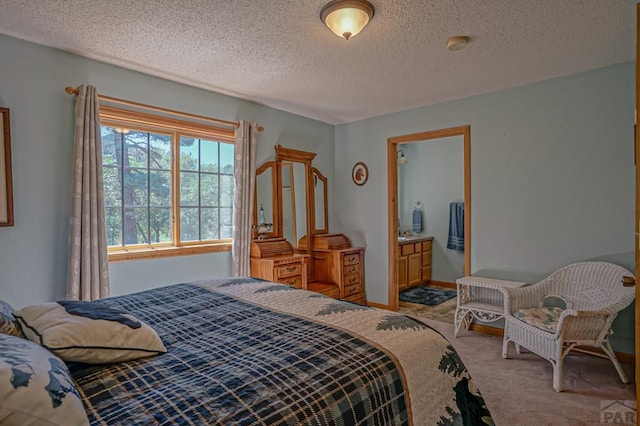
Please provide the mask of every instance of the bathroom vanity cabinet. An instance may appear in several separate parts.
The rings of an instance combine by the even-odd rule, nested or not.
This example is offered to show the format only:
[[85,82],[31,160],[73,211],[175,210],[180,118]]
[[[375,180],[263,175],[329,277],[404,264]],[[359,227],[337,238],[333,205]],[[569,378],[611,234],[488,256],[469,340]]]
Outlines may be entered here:
[[431,281],[432,271],[432,243],[433,237],[401,237],[398,241],[397,274],[399,292]]

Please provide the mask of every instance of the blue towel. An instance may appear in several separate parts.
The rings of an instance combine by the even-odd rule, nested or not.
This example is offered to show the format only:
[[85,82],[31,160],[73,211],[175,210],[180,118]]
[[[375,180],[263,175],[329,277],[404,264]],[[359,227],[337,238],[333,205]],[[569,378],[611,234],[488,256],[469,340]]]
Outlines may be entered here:
[[464,251],[464,202],[451,202],[450,205],[449,232],[447,244],[447,248],[453,250]]
[[422,210],[418,208],[414,208],[412,215],[412,223],[413,221],[412,227],[413,234],[422,232],[423,227],[422,222]]

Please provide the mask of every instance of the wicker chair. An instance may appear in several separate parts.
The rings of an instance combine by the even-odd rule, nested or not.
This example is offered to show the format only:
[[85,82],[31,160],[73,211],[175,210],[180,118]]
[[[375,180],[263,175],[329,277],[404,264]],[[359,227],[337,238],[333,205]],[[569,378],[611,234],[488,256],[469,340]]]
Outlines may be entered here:
[[504,288],[505,308],[505,325],[502,354],[503,358],[508,358],[508,342],[514,342],[518,354],[521,346],[550,361],[553,367],[553,388],[558,392],[562,390],[563,374],[563,361],[566,355],[577,346],[592,346],[601,349],[614,365],[623,383],[628,383],[629,379],[622,369],[608,340],[612,333],[611,326],[618,313],[633,302],[635,295],[635,288],[622,286],[622,276],[633,276],[625,268],[606,262],[582,262],[563,267],[541,281],[532,285],[519,288]]

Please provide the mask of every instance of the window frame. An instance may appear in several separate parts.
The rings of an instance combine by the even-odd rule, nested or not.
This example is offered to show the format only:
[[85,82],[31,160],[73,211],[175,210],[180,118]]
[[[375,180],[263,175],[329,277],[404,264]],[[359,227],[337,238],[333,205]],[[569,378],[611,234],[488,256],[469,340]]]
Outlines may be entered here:
[[215,142],[234,144],[235,136],[234,130],[191,121],[110,106],[100,105],[100,126],[129,128],[149,132],[154,132],[171,135],[171,216],[172,242],[141,244],[112,247],[108,247],[108,258],[109,262],[177,256],[227,251],[231,251],[232,239],[228,238],[213,240],[180,241],[180,225],[179,221],[180,209],[180,164],[179,160],[180,150],[180,138],[183,136]]

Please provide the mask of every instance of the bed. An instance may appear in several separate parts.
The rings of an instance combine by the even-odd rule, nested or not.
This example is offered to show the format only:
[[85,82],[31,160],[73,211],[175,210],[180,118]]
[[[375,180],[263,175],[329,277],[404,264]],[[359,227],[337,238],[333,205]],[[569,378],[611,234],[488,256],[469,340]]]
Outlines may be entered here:
[[455,351],[445,338],[423,323],[404,315],[329,298],[319,294],[253,278],[228,278],[179,284],[101,300],[103,304],[130,313],[153,328],[166,348],[166,353],[131,361],[100,365],[69,363],[69,369],[92,425],[193,424],[256,425],[413,425],[494,424],[478,389]]

